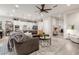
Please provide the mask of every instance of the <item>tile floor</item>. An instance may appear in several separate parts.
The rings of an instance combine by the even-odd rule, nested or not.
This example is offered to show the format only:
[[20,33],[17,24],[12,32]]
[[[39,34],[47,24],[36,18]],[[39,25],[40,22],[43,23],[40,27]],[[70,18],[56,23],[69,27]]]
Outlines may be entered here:
[[43,47],[39,49],[39,50],[31,54],[32,55],[78,55],[79,53],[79,44],[74,43],[70,40],[69,40],[62,38],[57,37],[53,37],[52,40],[52,45],[47,47]]
[[[39,50],[32,53],[29,55],[78,55],[79,53],[79,44],[73,43],[71,40],[65,39],[61,37],[52,37],[52,45],[51,46],[47,46],[45,47],[40,45],[39,48],[40,46]],[[17,53],[11,52],[13,53],[8,52],[7,47],[7,40],[8,42],[7,37],[2,38],[4,39],[0,39],[0,55],[11,55],[9,54],[13,55]]]

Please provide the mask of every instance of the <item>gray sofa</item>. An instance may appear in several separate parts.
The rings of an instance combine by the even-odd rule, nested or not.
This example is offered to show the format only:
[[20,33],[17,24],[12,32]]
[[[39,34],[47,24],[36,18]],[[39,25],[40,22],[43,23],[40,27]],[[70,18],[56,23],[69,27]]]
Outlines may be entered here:
[[19,43],[15,42],[15,45],[16,53],[20,55],[26,55],[31,53],[39,49],[39,38],[36,37],[34,38],[29,39],[22,43]]

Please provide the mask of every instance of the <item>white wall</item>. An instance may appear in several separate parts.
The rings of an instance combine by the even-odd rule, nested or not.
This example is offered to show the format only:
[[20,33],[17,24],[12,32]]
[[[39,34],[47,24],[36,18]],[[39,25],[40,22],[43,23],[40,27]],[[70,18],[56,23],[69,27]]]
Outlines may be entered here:
[[52,35],[52,21],[50,17],[46,18],[45,19],[44,17],[43,22],[38,22],[38,28],[39,30],[43,30],[45,33],[50,35],[51,37]]
[[52,23],[50,18],[46,18],[44,22],[43,21],[44,27],[44,32],[47,34],[51,35],[52,32],[50,31],[52,30],[51,27],[52,29],[51,24]]
[[43,30],[43,22],[38,22],[38,28],[39,30]]
[[71,30],[71,25],[74,25],[75,28],[73,33],[74,33],[75,35],[75,33],[78,34],[79,32],[79,12],[75,12],[73,13],[69,13],[64,15],[64,38],[67,38],[68,37],[68,33],[72,33],[70,30]]
[[72,24],[73,25],[75,26],[75,30],[79,31],[79,12],[75,12],[77,13],[68,14],[67,17],[67,29],[70,29]]
[[52,18],[52,26],[56,25],[56,19],[54,18]]

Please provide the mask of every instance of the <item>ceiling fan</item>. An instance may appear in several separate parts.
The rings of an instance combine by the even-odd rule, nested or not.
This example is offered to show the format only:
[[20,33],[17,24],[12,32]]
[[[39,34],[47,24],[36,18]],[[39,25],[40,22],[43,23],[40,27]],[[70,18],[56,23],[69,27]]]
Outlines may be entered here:
[[[48,13],[49,10],[52,10],[52,8],[47,9],[46,7],[45,9],[45,4],[41,4],[41,8],[37,6],[35,7],[38,8],[40,10],[40,14],[42,12]],[[57,7],[59,5],[54,5],[53,8]]]

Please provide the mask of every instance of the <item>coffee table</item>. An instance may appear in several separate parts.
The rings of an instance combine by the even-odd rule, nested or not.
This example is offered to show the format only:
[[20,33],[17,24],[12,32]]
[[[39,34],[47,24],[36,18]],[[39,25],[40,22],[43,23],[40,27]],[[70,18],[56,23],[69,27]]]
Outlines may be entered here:
[[41,45],[44,46],[50,46],[51,44],[51,39],[48,34],[44,34],[43,37],[40,37]]

